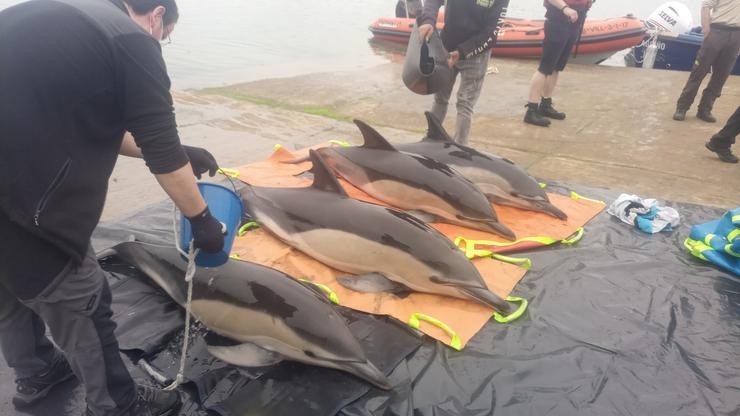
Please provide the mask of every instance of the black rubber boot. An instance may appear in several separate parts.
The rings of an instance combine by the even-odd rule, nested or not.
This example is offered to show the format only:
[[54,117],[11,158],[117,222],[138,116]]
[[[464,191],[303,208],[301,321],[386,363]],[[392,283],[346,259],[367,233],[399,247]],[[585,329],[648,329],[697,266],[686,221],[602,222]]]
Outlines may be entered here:
[[705,147],[709,150],[717,154],[720,160],[727,163],[731,163],[735,164],[739,162],[738,157],[733,154],[730,148],[720,148],[713,145],[711,141],[705,143]]
[[673,116],[673,120],[680,121],[684,121],[686,117],[686,110],[683,110],[677,109],[674,114]]
[[75,377],[65,357],[60,353],[49,369],[35,376],[16,380],[17,388],[16,396],[12,400],[14,405],[19,408],[24,408],[32,406],[47,396],[54,387],[74,377]]
[[526,106],[527,110],[524,117],[524,122],[538,126],[545,127],[549,127],[551,121],[545,117],[539,114],[538,103],[528,103]]
[[539,113],[543,116],[554,119],[559,120],[563,120],[566,118],[566,114],[562,112],[558,112],[552,105],[552,98],[546,98],[542,97],[539,107]]
[[699,110],[697,113],[697,118],[706,122],[710,123],[714,123],[718,120],[712,115],[711,111],[705,110]]
[[[179,393],[175,391],[167,391],[140,385],[137,388],[137,397],[135,401],[128,410],[123,412],[122,416],[172,416],[177,415],[182,403]],[[93,412],[88,408],[86,412],[86,416],[94,416]]]

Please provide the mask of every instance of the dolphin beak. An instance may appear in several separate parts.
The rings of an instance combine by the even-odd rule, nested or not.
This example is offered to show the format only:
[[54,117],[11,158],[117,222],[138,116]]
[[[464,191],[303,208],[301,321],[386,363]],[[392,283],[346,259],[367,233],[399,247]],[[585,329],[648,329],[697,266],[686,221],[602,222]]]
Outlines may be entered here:
[[385,375],[374,365],[368,361],[364,362],[354,362],[344,363],[343,367],[347,369],[350,373],[366,381],[383,390],[388,391],[392,389],[392,385]]
[[564,212],[551,203],[545,201],[537,203],[538,207],[546,213],[555,217],[562,220],[568,220],[568,215]]
[[511,310],[511,305],[497,295],[486,288],[466,287],[459,288],[460,292],[469,297],[493,308],[499,312],[505,314],[509,313]]
[[514,232],[502,223],[495,221],[489,221],[484,223],[489,229],[495,233],[500,235],[511,241],[516,241],[516,236]]

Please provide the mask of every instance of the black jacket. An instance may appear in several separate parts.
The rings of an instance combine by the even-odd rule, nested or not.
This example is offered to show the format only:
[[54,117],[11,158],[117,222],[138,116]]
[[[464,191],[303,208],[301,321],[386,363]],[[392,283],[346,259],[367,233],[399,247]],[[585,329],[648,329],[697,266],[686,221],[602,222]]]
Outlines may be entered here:
[[[444,28],[441,35],[445,48],[449,51],[459,51],[461,58],[469,58],[490,50],[493,46],[499,34],[501,25],[506,14],[509,0],[448,0],[445,9]],[[445,0],[426,0],[419,24],[435,24],[438,11]]]
[[[131,131],[153,173],[170,173],[189,162],[178,137],[168,78],[159,43],[134,23],[124,12],[108,1],[94,0],[53,0],[23,3],[0,11],[0,209],[8,219],[30,233],[52,244],[78,262],[83,258],[90,243],[90,237],[101,215],[107,191],[108,181],[116,161],[124,131]],[[24,248],[11,246],[2,249],[23,252]]]

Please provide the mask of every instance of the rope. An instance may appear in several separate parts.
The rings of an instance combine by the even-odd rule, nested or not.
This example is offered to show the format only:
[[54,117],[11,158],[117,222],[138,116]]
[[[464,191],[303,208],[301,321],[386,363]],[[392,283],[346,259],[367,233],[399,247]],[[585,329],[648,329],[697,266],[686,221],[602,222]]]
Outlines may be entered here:
[[196,271],[195,258],[199,250],[194,248],[193,242],[191,241],[188,257],[188,263],[185,278],[188,285],[186,307],[185,328],[181,353],[180,365],[178,373],[172,384],[164,388],[164,390],[169,391],[174,390],[181,385],[184,380],[184,371],[186,363],[186,357],[190,334],[191,306],[193,287],[193,277]]
[[186,361],[186,356],[190,335],[191,309],[193,285],[193,278],[196,270],[195,259],[200,249],[195,249],[193,240],[191,240],[188,253],[185,253],[180,246],[179,241],[177,209],[173,206],[173,230],[175,238],[175,246],[180,253],[187,256],[188,262],[185,275],[185,280],[188,286],[187,291],[186,305],[185,328],[179,369],[176,377],[170,385],[163,389],[167,391],[172,391],[179,387],[184,382],[184,372]]

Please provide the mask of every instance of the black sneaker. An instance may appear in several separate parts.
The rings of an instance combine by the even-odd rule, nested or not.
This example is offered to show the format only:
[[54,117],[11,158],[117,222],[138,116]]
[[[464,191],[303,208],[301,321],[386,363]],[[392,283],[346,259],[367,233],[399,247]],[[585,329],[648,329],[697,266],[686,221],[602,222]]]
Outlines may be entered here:
[[542,98],[541,102],[538,109],[540,115],[550,118],[558,120],[563,120],[566,118],[566,114],[562,112],[558,112],[552,105],[552,98]]
[[74,377],[75,376],[65,357],[60,354],[50,368],[43,372],[35,376],[16,380],[17,388],[16,396],[12,399],[14,405],[19,408],[23,408],[31,406],[35,404],[47,396],[54,387]]
[[735,164],[739,162],[738,157],[733,154],[730,148],[718,148],[712,145],[711,141],[705,143],[705,147],[709,150],[717,154],[720,160],[727,163],[731,163]]
[[[179,393],[175,391],[167,391],[140,385],[137,388],[137,396],[133,404],[120,416],[173,416],[177,414],[182,403]],[[96,416],[88,407],[84,416]]]
[[137,386],[137,398],[129,412],[126,416],[169,416],[177,414],[182,403],[179,393],[175,391],[166,391],[145,386]]
[[709,123],[714,123],[718,120],[712,115],[710,111],[698,111],[697,114],[697,118]]
[[524,122],[527,123],[543,127],[547,127],[552,123],[549,119],[539,114],[538,107],[538,103],[528,103],[526,106],[527,110],[524,117]]
[[673,116],[673,120],[680,121],[684,121],[686,117],[686,111],[677,109]]

